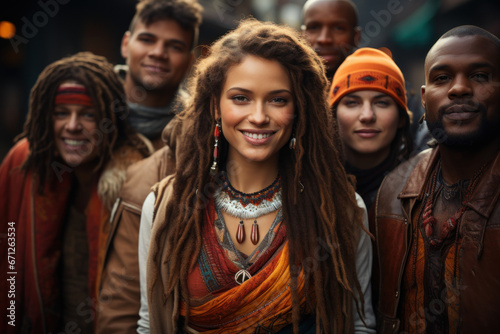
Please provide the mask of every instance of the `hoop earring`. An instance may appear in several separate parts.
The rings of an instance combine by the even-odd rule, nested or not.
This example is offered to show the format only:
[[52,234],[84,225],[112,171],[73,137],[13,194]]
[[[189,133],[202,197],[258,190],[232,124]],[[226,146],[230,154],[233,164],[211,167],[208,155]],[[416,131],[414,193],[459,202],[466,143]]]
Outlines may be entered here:
[[216,121],[216,125],[214,131],[214,136],[215,140],[214,145],[213,159],[213,163],[210,169],[210,175],[213,177],[217,174],[218,170],[218,144],[220,132],[220,128],[221,126],[219,122],[220,121]]

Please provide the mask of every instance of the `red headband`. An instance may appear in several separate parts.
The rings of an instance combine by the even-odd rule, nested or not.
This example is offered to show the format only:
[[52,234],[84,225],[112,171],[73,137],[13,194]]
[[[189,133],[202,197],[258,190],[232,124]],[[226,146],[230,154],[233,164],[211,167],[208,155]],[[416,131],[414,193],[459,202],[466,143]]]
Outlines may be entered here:
[[55,105],[64,104],[75,104],[82,105],[90,107],[93,107],[93,103],[91,98],[87,90],[84,86],[78,85],[71,86],[66,85],[60,86],[57,90],[55,100]]

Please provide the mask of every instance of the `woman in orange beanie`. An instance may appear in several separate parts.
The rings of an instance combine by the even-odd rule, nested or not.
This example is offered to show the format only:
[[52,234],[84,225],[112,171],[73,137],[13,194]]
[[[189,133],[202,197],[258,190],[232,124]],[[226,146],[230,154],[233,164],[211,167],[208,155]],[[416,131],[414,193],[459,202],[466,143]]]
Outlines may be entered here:
[[329,99],[338,123],[340,136],[343,145],[346,171],[357,178],[357,191],[364,200],[369,212],[375,200],[378,189],[385,175],[402,161],[408,158],[412,148],[412,143],[410,131],[411,113],[407,107],[407,101],[403,74],[391,57],[388,50],[384,51],[371,48],[361,48],[348,57],[336,71],[330,90]]

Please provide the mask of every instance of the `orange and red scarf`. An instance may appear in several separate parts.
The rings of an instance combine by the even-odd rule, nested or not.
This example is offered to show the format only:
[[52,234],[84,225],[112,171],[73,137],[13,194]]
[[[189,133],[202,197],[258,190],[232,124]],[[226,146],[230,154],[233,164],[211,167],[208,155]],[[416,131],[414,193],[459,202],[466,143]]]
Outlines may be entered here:
[[[214,227],[215,213],[212,205],[209,209],[203,231],[205,238],[198,264],[190,274],[188,280],[188,286],[190,298],[189,319],[188,327],[202,333],[253,333],[260,328],[276,332],[292,323],[292,313],[291,280],[289,266],[289,253],[285,226],[280,224],[276,227],[274,239],[269,246],[248,269],[252,277],[239,286],[235,281],[233,276],[240,268],[226,256],[226,251],[217,238]],[[297,294],[303,297],[304,285],[304,276],[301,271],[297,279]],[[185,317],[187,313],[186,303],[181,302],[180,314]],[[306,300],[302,297],[299,304],[304,305]]]

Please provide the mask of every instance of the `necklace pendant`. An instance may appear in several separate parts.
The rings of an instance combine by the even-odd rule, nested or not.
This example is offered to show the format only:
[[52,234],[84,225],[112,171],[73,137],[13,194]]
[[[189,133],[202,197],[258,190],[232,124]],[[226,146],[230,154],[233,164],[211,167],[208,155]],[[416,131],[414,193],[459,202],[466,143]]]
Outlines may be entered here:
[[250,273],[246,270],[242,269],[235,274],[235,279],[236,283],[240,285],[252,277]]
[[427,224],[424,228],[425,234],[426,232],[427,237],[431,237],[433,233],[433,229],[431,225],[432,224]]
[[251,241],[253,245],[257,245],[259,241],[259,230],[258,225],[256,220],[255,219],[253,225],[252,223],[251,236]]
[[243,243],[245,239],[245,231],[244,227],[243,220],[241,220],[238,226],[236,235],[236,239],[239,244]]

